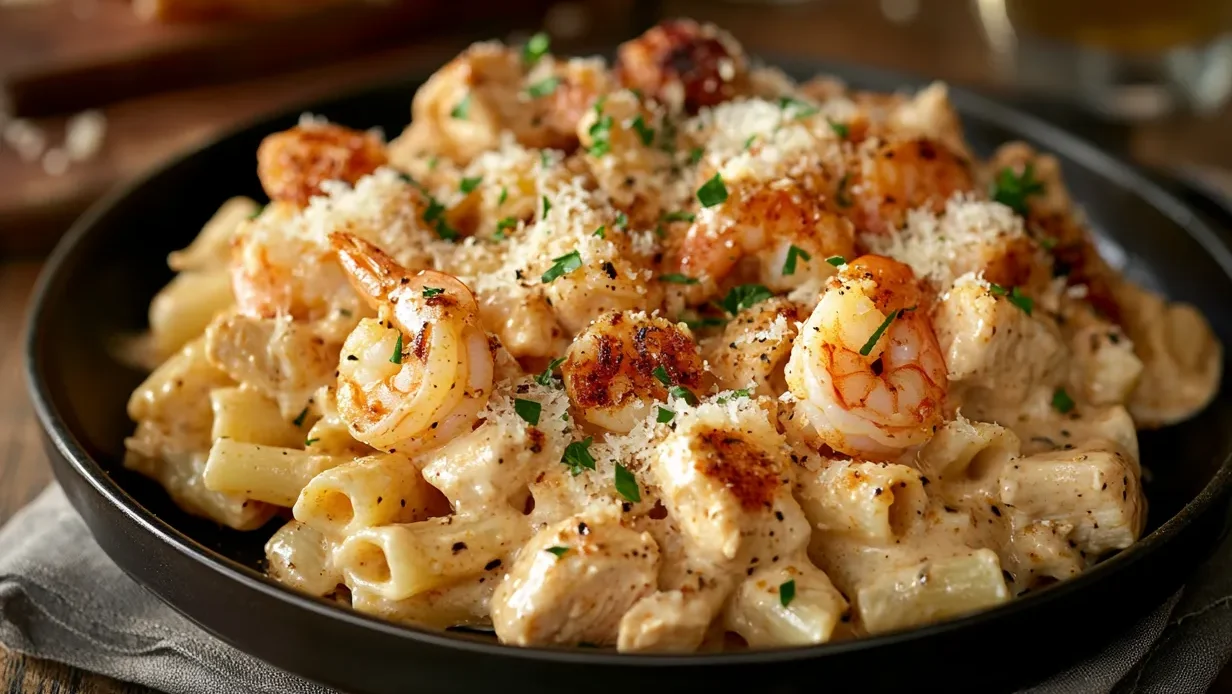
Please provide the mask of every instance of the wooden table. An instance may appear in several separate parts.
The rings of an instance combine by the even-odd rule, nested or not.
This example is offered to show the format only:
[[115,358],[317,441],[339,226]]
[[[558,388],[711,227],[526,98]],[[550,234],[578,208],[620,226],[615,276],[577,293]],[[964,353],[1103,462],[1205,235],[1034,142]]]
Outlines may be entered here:
[[[878,9],[883,3],[850,0],[789,7],[774,11],[752,10],[741,5],[699,1],[666,1],[666,14],[711,18],[733,29],[752,51],[811,54],[902,69],[989,88],[998,86],[985,46],[965,0],[922,2],[919,20],[909,23],[887,20]],[[50,473],[25,391],[20,335],[29,293],[40,265],[40,260],[0,260],[0,337],[0,443],[0,524],[48,484]],[[206,137],[231,120],[232,105],[248,113],[320,93],[321,88],[347,82],[344,70],[326,67],[316,74],[301,73],[288,80],[263,79],[256,87],[238,85],[165,97],[158,104],[167,115],[214,98],[220,101],[209,106],[212,117],[193,116],[188,127],[168,125],[167,117],[153,124],[155,142],[114,153],[95,164],[96,170],[125,177]],[[1126,130],[1123,140],[1134,160],[1164,168],[1197,167],[1208,179],[1232,192],[1232,116],[1225,114],[1211,121],[1183,117]],[[0,651],[0,691],[88,694],[151,693],[147,689],[45,661]],[[398,74],[387,63],[404,61],[404,66],[428,58],[438,61],[444,44],[436,42],[364,60],[371,77]],[[141,104],[119,104],[115,107],[128,138],[142,132]],[[1232,672],[1226,670],[1212,691],[1232,694]],[[271,88],[280,91],[261,100],[253,96]]]

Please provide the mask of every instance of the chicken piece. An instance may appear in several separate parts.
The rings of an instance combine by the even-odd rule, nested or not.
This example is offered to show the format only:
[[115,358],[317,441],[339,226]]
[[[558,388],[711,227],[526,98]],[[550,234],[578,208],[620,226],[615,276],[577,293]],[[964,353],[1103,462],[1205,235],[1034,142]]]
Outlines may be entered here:
[[784,298],[773,298],[742,312],[729,322],[721,334],[705,342],[705,353],[712,371],[722,386],[729,389],[750,389],[753,395],[774,396],[786,390],[783,369],[798,331],[797,325],[804,317],[797,305]]
[[491,608],[494,627],[502,642],[525,646],[533,645],[616,644],[620,620],[633,604],[656,589],[660,550],[648,532],[638,532],[622,525],[618,514],[604,510],[575,516],[544,528],[523,547],[508,574],[493,595]]
[[994,294],[991,286],[969,274],[958,280],[941,298],[934,311],[933,322],[945,359],[950,381],[950,409],[961,409],[966,416],[980,421],[1012,421],[1018,419],[1029,400],[1042,401],[1045,410],[1049,407],[1055,388],[1065,381],[1068,352],[1059,331],[1034,311],[1029,316],[1022,301],[1011,296]]
[[266,136],[257,151],[258,173],[263,188],[271,200],[287,201],[299,207],[305,207],[311,198],[322,194],[321,183],[338,180],[352,185],[388,162],[384,144],[373,132],[363,132],[332,124],[305,122],[289,130]]

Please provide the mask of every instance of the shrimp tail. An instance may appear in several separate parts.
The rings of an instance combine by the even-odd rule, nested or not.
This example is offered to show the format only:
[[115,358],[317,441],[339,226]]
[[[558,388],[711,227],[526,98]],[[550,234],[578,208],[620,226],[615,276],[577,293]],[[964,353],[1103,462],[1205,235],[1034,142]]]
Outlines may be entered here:
[[375,305],[386,300],[390,294],[407,276],[407,272],[391,257],[372,243],[347,232],[334,232],[330,234],[330,241],[339,261],[355,291]]

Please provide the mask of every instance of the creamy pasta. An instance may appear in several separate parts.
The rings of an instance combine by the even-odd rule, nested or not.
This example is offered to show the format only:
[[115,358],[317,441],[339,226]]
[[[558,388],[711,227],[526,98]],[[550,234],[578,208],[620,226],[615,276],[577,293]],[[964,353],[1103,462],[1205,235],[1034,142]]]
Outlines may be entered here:
[[520,47],[477,43],[433,75],[414,97],[411,124],[393,141],[312,118],[266,139],[256,154],[269,205],[230,200],[190,246],[169,258],[178,275],[150,304],[150,377],[130,398],[126,465],[159,481],[186,511],[242,531],[290,517],[268,542],[269,575],[304,593],[335,598],[365,612],[425,627],[488,627],[508,645],[608,645],[629,653],[802,645],[903,629],[988,608],[1078,573],[1140,538],[1146,519],[1136,430],[1185,420],[1211,401],[1220,378],[1221,346],[1200,314],[1128,283],[1102,261],[1053,157],[1010,142],[984,161],[971,154],[943,84],[910,95],[865,93],[823,76],[801,84],[748,60],[737,42],[719,29],[683,20],[664,23],[622,46],[615,63],[552,56],[543,35]]

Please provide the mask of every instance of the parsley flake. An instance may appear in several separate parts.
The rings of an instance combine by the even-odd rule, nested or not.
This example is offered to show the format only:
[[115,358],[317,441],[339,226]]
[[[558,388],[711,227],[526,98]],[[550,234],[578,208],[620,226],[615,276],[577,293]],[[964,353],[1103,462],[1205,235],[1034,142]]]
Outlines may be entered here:
[[267,206],[262,205],[249,215],[248,218],[250,220],[256,219],[258,217],[263,213]]
[[502,187],[500,195],[498,199],[498,206],[503,205],[506,201],[508,197],[508,192],[507,187]]
[[891,311],[860,350],[861,356],[868,356],[877,343],[893,321],[903,313],[909,311],[914,310],[915,306],[910,308],[898,309]]
[[807,262],[811,260],[811,255],[802,249],[792,244],[789,248],[786,259],[782,268],[782,274],[785,276],[790,276],[795,274],[798,260],[802,259]]
[[[610,137],[613,124],[613,118],[609,115],[601,115],[592,126],[588,129],[588,133],[593,139],[588,151],[591,156],[598,158],[603,156],[611,151],[611,144]],[[596,104],[596,109],[600,109],[600,105]]]
[[779,594],[780,602],[783,607],[787,607],[794,600],[796,593],[796,585],[794,579],[793,580],[789,580],[780,585],[779,590]]
[[404,343],[403,342],[403,335],[399,330],[394,349],[390,357],[389,361],[394,364],[402,364]]
[[468,119],[472,95],[469,91],[454,107],[450,113],[451,117],[455,119],[464,120]]
[[747,151],[751,146],[755,140],[757,136],[756,134],[750,136],[744,141],[743,149]]
[[668,391],[671,396],[676,398],[685,400],[686,403],[692,406],[696,406],[699,402],[699,401],[695,394],[686,387],[680,385],[676,385],[669,388]]
[[1044,190],[1044,184],[1034,179],[1033,165],[1029,162],[1024,168],[1021,175],[1016,175],[1011,168],[1005,167],[999,171],[994,182],[992,194],[994,201],[1004,204],[1023,216],[1028,215],[1027,197],[1043,194]]
[[832,256],[826,259],[827,263],[835,267],[840,267],[846,264],[845,258],[841,256]]
[[549,386],[553,385],[554,379],[553,373],[558,368],[567,360],[564,358],[557,358],[552,360],[543,372],[535,376],[535,381],[542,386]]
[[734,316],[742,311],[774,296],[772,292],[765,286],[756,284],[734,286],[722,301],[721,306],[730,314]]
[[580,475],[583,469],[595,470],[595,461],[588,450],[593,442],[593,437],[588,437],[582,441],[569,443],[562,456],[561,462],[569,466],[573,476]]
[[542,212],[541,219],[545,219],[552,208],[552,204],[545,194],[542,198]]
[[575,270],[579,269],[582,265],[582,260],[579,252],[575,250],[567,254],[554,258],[552,266],[542,274],[541,281],[546,284],[551,282]]
[[669,273],[659,277],[660,281],[674,284],[691,285],[695,285],[700,283],[700,280],[680,273]]
[[442,288],[429,287],[425,287],[422,292],[423,298],[431,298],[443,294],[445,290]]
[[659,406],[657,413],[657,423],[668,423],[674,418],[675,412],[669,409]]
[[635,477],[629,470],[622,465],[618,463],[615,470],[615,486],[618,493],[626,500],[632,502],[641,502],[640,490]]
[[705,207],[711,207],[724,203],[728,198],[728,191],[719,173],[715,173],[715,175],[699,188],[697,192],[697,197],[700,203]]
[[626,214],[622,211],[618,211],[616,215],[615,227],[622,229],[628,229],[628,219]]
[[851,173],[844,173],[839,182],[836,190],[835,199],[838,205],[844,208],[851,207],[853,203],[848,193],[848,186],[850,182]]
[[539,423],[542,407],[539,402],[532,400],[517,398],[514,401],[514,407],[516,414],[530,425],[536,425]]
[[552,554],[556,556],[558,560],[569,551],[569,548],[561,546],[555,546],[544,549],[544,551]]
[[606,228],[605,225],[601,225],[601,226],[597,228],[595,232],[591,235],[602,239],[605,238],[605,232]]
[[654,128],[649,128],[642,116],[640,114],[631,122],[631,127],[639,136],[644,145],[650,146],[654,140],[655,132]]
[[793,119],[799,120],[818,113],[820,109],[807,102],[789,97],[780,97],[779,102],[780,107],[785,113],[789,110],[794,111]]
[[849,135],[849,128],[846,124],[840,123],[827,119],[828,124],[834,133],[841,139],[846,139]]
[[689,154],[689,158],[690,164],[697,165],[695,164],[699,163],[704,153],[703,147],[695,147],[690,150]]
[[696,218],[694,214],[686,211],[677,211],[664,214],[662,220],[668,222],[677,222],[682,221],[693,222]]
[[518,220],[513,217],[505,217],[498,221],[497,228],[493,238],[498,240],[502,240],[507,237],[506,230],[517,226]]
[[560,77],[552,76],[530,85],[527,89],[527,93],[530,97],[538,99],[550,95],[555,92],[561,81]]
[[307,406],[294,418],[293,423],[296,427],[302,427],[303,424],[308,413],[308,408]]
[[1073,410],[1076,404],[1064,388],[1057,388],[1054,392],[1051,404],[1053,408],[1062,414],[1066,414]]
[[522,58],[523,64],[528,67],[537,63],[544,55],[548,53],[550,46],[550,38],[546,32],[540,32],[533,35],[523,47]]
[[305,447],[308,447],[320,441],[320,438],[309,438],[305,440]]
[[751,397],[751,391],[748,389],[741,389],[732,391],[730,395],[720,397],[716,399],[716,403],[721,404],[725,404],[730,401],[740,398],[746,398]]
[[463,178],[460,183],[459,189],[462,194],[468,194],[475,190],[475,188],[483,181],[483,176],[473,177]]
[[990,283],[990,289],[991,293],[997,296],[1006,296],[1009,301],[1029,316],[1032,314],[1034,303],[1033,299],[1025,295],[1021,294],[1019,288],[1015,286],[1008,289],[994,283]]
[[665,386],[670,386],[672,382],[664,366],[662,365],[657,365],[651,374]]

